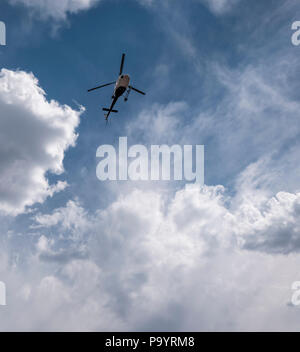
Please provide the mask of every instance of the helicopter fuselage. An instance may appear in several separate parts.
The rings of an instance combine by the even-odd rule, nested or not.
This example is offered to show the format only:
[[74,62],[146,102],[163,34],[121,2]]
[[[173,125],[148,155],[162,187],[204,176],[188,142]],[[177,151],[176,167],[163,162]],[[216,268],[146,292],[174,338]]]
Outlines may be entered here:
[[121,74],[116,82],[114,92],[114,97],[112,98],[118,98],[123,95],[123,94],[127,89],[129,85],[130,81],[130,76],[127,74]]

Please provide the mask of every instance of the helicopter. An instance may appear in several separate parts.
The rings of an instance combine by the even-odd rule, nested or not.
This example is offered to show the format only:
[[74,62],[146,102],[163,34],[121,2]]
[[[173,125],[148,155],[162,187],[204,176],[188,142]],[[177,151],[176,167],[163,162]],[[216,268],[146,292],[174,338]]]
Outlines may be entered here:
[[106,122],[108,121],[108,116],[109,118],[110,113],[118,113],[118,110],[113,109],[118,99],[126,92],[124,100],[126,102],[128,99],[129,95],[131,91],[132,90],[140,94],[144,95],[147,94],[138,89],[133,87],[134,86],[129,85],[130,81],[130,76],[127,74],[123,74],[123,71],[125,59],[125,55],[123,52],[122,56],[119,75],[117,81],[115,81],[108,83],[89,89],[88,92],[89,92],[111,85],[115,84],[114,92],[112,98],[112,102],[110,108],[103,108],[102,110],[106,112],[104,116],[105,116]]

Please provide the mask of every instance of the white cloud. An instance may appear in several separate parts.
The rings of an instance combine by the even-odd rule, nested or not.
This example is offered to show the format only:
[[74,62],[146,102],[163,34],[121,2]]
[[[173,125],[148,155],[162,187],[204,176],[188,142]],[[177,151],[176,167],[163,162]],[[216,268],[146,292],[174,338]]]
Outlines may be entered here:
[[293,252],[299,252],[300,248],[300,193],[294,194],[284,192],[280,192],[275,196],[258,207],[248,201],[243,203],[236,216],[239,219],[244,219],[239,226],[238,234],[243,237],[242,244],[243,248],[259,251],[264,251],[268,253],[282,253],[287,254]]
[[[67,18],[68,14],[75,14],[81,11],[86,11],[92,8],[103,0],[8,0],[11,5],[22,5],[26,7],[34,13],[39,15],[41,19],[46,19],[51,18],[57,21],[64,20]],[[240,0],[199,0],[202,2],[216,15],[221,15],[229,12]],[[155,0],[137,0],[140,4],[144,6],[149,7],[156,3],[165,7],[168,8],[167,4],[163,4],[159,3]],[[188,50],[191,49],[187,47]]]
[[[236,188],[243,186],[240,181],[237,185],[236,177],[243,172],[244,178],[243,185],[250,178],[251,184],[264,189],[273,195],[282,190],[296,192],[300,189],[299,178],[300,167],[299,144],[300,126],[298,122],[298,114],[300,103],[293,97],[298,83],[292,78],[292,71],[295,75],[299,67],[294,57],[284,58],[280,56],[280,60],[268,64],[262,63],[232,70],[212,64],[210,70],[222,85],[217,87],[218,94],[222,94],[222,98],[218,97],[218,104],[211,106],[199,106],[199,112],[190,110],[187,104],[172,103],[164,107],[156,106],[141,112],[137,118],[128,125],[128,130],[132,136],[137,136],[146,143],[156,143],[158,138],[160,143],[206,144],[206,168],[209,168],[210,180],[217,177],[224,184],[229,178],[231,183],[236,182]],[[286,69],[288,64],[290,68],[289,77],[282,74]],[[161,122],[162,133],[156,126],[160,126]],[[163,128],[167,122],[168,128]]]
[[[10,303],[0,321],[1,330],[110,330],[282,330],[295,329],[299,323],[299,318],[295,316],[293,308],[287,306],[292,294],[290,283],[297,279],[299,260],[296,256],[271,256],[241,249],[238,244],[243,245],[242,239],[253,239],[260,230],[257,239],[275,240],[274,225],[285,222],[288,227],[294,231],[294,238],[300,238],[299,227],[296,219],[298,210],[294,206],[299,200],[299,195],[281,193],[260,206],[244,204],[233,210],[230,206],[232,199],[225,196],[224,187],[202,187],[193,185],[177,192],[167,201],[156,191],[134,190],[119,198],[104,210],[100,210],[92,216],[87,215],[77,201],[59,212],[68,212],[70,207],[82,217],[72,217],[70,224],[72,229],[82,222],[89,223],[89,230],[85,235],[89,254],[84,258],[69,255],[57,237],[41,236],[37,242],[37,253],[26,259],[26,266],[22,261],[12,268],[4,260],[0,273],[10,289]],[[49,234],[58,230],[67,238],[69,229],[52,224]],[[62,258],[43,260],[42,253],[50,255],[60,253]],[[17,319],[21,306],[23,319]],[[81,238],[75,247],[80,248]]]
[[62,20],[66,19],[68,14],[75,14],[79,12],[84,10],[88,10],[97,4],[101,0],[8,0],[12,5],[16,5],[21,4],[34,11],[38,14],[44,19],[51,18],[57,20]]
[[13,71],[2,69],[0,75],[0,107],[1,111],[0,124],[0,210],[6,213],[15,215],[24,212],[27,206],[30,206],[37,202],[42,202],[49,196],[62,190],[68,185],[61,181],[50,186],[46,176],[46,172],[60,174],[64,171],[63,166],[64,153],[70,146],[74,146],[77,137],[75,130],[79,123],[79,117],[83,110],[76,111],[65,105],[61,105],[53,100],[47,101],[44,90],[38,86],[38,81],[32,74],[21,71]]
[[86,229],[88,224],[86,220],[87,215],[85,209],[81,207],[77,200],[69,200],[66,207],[56,208],[52,214],[38,214],[33,217],[36,223],[33,227],[35,228],[44,227],[44,228],[56,226],[58,225],[61,229],[66,230],[73,230],[73,232],[77,230],[84,231],[82,230]]
[[217,15],[221,15],[229,12],[240,0],[199,0],[201,1],[206,5],[207,5],[212,12]]
[[[214,14],[218,15],[222,15],[229,12],[240,0],[197,0],[200,2],[206,5]],[[138,0],[138,2],[145,6],[150,6],[156,4],[158,4],[161,8],[163,5],[165,9],[166,8],[173,9],[172,5],[175,5],[171,2],[165,1],[167,2],[162,3],[156,0]]]
[[171,102],[165,106],[157,104],[155,104],[149,109],[142,110],[136,119],[128,123],[126,127],[128,134],[133,136],[136,138],[141,138],[147,142],[151,141],[152,144],[162,140],[167,143],[175,138],[178,134],[179,127],[182,126],[182,114],[187,108],[187,104],[183,102]]

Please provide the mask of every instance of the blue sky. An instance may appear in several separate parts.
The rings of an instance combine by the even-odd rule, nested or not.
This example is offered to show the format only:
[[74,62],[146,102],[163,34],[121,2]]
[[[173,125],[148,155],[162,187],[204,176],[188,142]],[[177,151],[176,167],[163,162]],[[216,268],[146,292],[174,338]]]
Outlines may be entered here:
[[[299,165],[299,48],[291,44],[291,24],[300,18],[300,8],[297,1],[196,0],[182,1],[111,0],[67,1],[7,0],[0,4],[0,14],[7,27],[7,46],[0,47],[0,123],[0,224],[0,280],[7,284],[8,305],[0,310],[0,330],[252,330],[295,330],[299,324],[297,308],[290,305],[292,283],[299,279]],[[129,144],[205,144],[205,186],[173,182],[100,182],[96,177],[96,148],[103,143],[117,145],[119,136],[128,136]],[[110,105],[112,89],[108,87],[88,94],[86,89],[117,79],[122,51],[126,53],[125,71],[131,75],[132,85],[148,93],[145,97],[132,92],[127,103],[121,99],[118,103],[119,112],[106,128],[101,107]]]

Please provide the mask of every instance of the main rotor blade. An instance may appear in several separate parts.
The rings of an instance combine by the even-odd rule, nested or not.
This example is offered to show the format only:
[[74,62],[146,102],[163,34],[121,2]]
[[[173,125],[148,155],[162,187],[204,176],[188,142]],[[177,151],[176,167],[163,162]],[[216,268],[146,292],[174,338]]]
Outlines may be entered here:
[[108,86],[116,83],[114,82],[116,81],[112,82],[102,85],[98,86],[94,88],[89,89],[88,92],[90,92],[97,89],[102,88],[106,86]]
[[131,86],[128,87],[135,91],[143,95],[145,95],[147,94]]
[[123,52],[122,57],[120,68],[120,72],[119,74],[120,76],[123,72],[124,62],[125,58],[125,54]]

